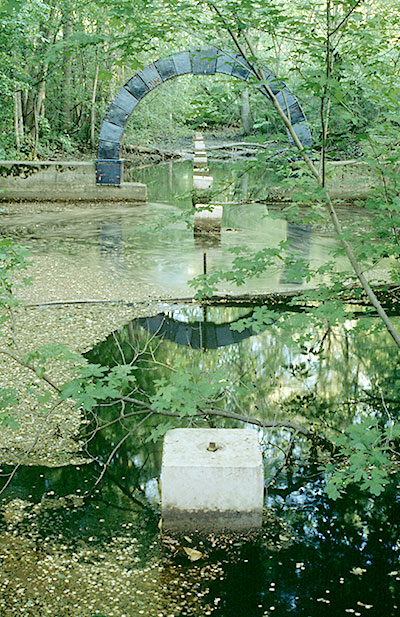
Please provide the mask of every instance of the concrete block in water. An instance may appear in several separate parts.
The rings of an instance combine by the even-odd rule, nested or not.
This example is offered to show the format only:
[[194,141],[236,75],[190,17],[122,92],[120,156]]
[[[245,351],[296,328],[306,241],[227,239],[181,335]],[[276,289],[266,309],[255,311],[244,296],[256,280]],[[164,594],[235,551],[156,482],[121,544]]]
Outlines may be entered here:
[[195,153],[194,160],[194,167],[206,167],[207,165],[207,157],[205,156],[199,156],[196,154]]
[[194,143],[194,148],[196,152],[198,151],[205,152],[205,144],[204,140],[195,140]]
[[208,168],[206,167],[202,167],[204,168],[194,168],[193,171],[193,175],[196,176],[208,176],[209,172]]
[[193,175],[193,189],[197,191],[197,190],[201,191],[209,189],[212,185],[213,181],[213,177],[205,175]]
[[218,231],[219,233],[221,229],[223,210],[223,206],[208,206],[212,209],[204,209],[204,203],[199,203],[195,206],[197,210],[194,217],[194,233],[213,232]]
[[174,429],[167,432],[164,440],[161,479],[163,531],[218,531],[222,530],[247,531],[260,528],[262,523],[262,514],[264,483],[263,462],[256,431],[245,429]]

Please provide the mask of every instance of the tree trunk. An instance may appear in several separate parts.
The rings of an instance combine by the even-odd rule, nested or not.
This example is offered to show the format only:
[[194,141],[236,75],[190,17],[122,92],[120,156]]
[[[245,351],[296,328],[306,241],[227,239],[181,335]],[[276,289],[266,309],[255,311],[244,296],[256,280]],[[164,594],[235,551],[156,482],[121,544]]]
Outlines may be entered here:
[[94,79],[93,86],[91,104],[91,110],[90,133],[90,142],[93,149],[94,149],[96,145],[95,140],[95,131],[96,111],[96,107],[95,107],[97,91],[98,80],[99,68],[99,64],[96,64]]
[[244,135],[249,135],[252,129],[252,122],[250,104],[249,89],[245,88],[242,92],[241,97],[241,120],[243,132]]
[[24,136],[24,123],[22,107],[22,101],[21,90],[14,92],[14,124],[16,147],[19,152]]
[[37,158],[37,154],[39,142],[39,117],[44,115],[44,106],[46,87],[46,82],[48,67],[47,62],[43,67],[42,73],[43,77],[37,92],[36,97],[33,103],[34,123],[34,145],[33,158],[36,159]]
[[[72,62],[71,53],[66,46],[63,56],[63,99],[62,122],[62,128],[67,131],[70,129],[71,123],[71,90],[72,68]],[[63,42],[67,45],[68,40],[72,34],[72,27],[71,12],[68,0],[66,0],[63,6]]]
[[[354,271],[364,291],[388,330],[398,348],[400,348],[400,334],[392,322],[373,291],[360,266],[351,247],[347,241],[332,200],[328,191],[325,191],[325,196],[326,206],[338,237],[342,245]],[[240,54],[248,63],[252,71],[260,81],[264,82],[263,89],[272,103],[306,165],[320,187],[323,188],[323,178],[311,159],[295,131],[291,122],[291,120],[282,108],[274,93],[266,81],[266,76],[263,68],[254,65],[246,53],[234,32],[226,25],[228,32],[236,46]],[[250,53],[253,57],[257,56],[248,38],[244,36]],[[213,4],[210,5],[223,21],[223,17],[221,11]],[[353,5],[353,9],[360,4],[361,0]]]
[[241,190],[242,196],[245,200],[248,196],[249,192],[249,172],[244,172],[241,178]]
[[44,75],[43,80],[38,91],[36,104],[38,117],[39,116],[45,117],[45,106],[46,88],[47,66],[47,64],[44,68]]
[[33,107],[34,119],[34,140],[33,159],[36,160],[37,158],[38,147],[39,141],[39,123],[38,118],[39,118],[37,101],[36,101]]

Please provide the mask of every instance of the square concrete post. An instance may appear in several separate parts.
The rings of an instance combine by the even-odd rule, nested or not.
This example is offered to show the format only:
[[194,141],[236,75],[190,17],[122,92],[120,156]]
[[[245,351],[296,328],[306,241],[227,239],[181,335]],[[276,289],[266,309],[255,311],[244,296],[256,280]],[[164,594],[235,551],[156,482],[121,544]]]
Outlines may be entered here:
[[247,531],[260,528],[262,524],[262,514],[264,483],[263,463],[256,430],[243,429],[174,429],[168,431],[164,439],[161,479],[162,509],[163,531]]
[[193,188],[194,190],[198,190],[200,191],[210,189],[213,183],[213,177],[209,176],[193,174]]
[[207,157],[203,155],[201,156],[197,156],[197,154],[195,154],[194,159],[194,167],[207,167]]

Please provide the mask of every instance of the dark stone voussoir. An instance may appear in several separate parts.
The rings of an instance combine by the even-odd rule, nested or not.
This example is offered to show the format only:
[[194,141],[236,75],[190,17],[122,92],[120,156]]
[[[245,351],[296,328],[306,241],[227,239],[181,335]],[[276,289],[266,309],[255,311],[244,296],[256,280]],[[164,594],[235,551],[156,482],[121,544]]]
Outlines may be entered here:
[[138,101],[149,92],[149,87],[141,78],[138,74],[134,75],[124,86]]
[[162,79],[157,69],[154,64],[150,64],[142,69],[137,74],[147,86],[149,90],[153,89],[162,83]]
[[159,74],[163,81],[166,81],[177,76],[175,64],[171,56],[166,58],[155,61],[155,66]]
[[125,125],[129,116],[128,112],[124,110],[113,102],[110,106],[106,114],[105,119],[106,121],[121,127],[125,127]]
[[174,63],[175,67],[176,74],[177,76],[190,73],[192,72],[192,69],[190,53],[189,51],[182,51],[184,52],[179,52],[170,56]]
[[214,75],[216,71],[218,50],[214,46],[206,49],[197,49],[191,50],[192,62],[192,73],[195,75]]
[[120,159],[120,150],[121,146],[119,142],[108,141],[100,139],[99,141],[98,154],[98,159]]

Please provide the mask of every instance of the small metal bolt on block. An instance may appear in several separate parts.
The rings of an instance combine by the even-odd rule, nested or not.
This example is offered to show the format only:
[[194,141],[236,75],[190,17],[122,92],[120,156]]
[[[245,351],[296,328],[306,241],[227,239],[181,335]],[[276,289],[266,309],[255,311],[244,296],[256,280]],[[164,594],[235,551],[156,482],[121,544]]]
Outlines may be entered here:
[[218,448],[218,447],[215,442],[209,442],[209,444],[207,448],[207,450],[211,452],[215,452]]

